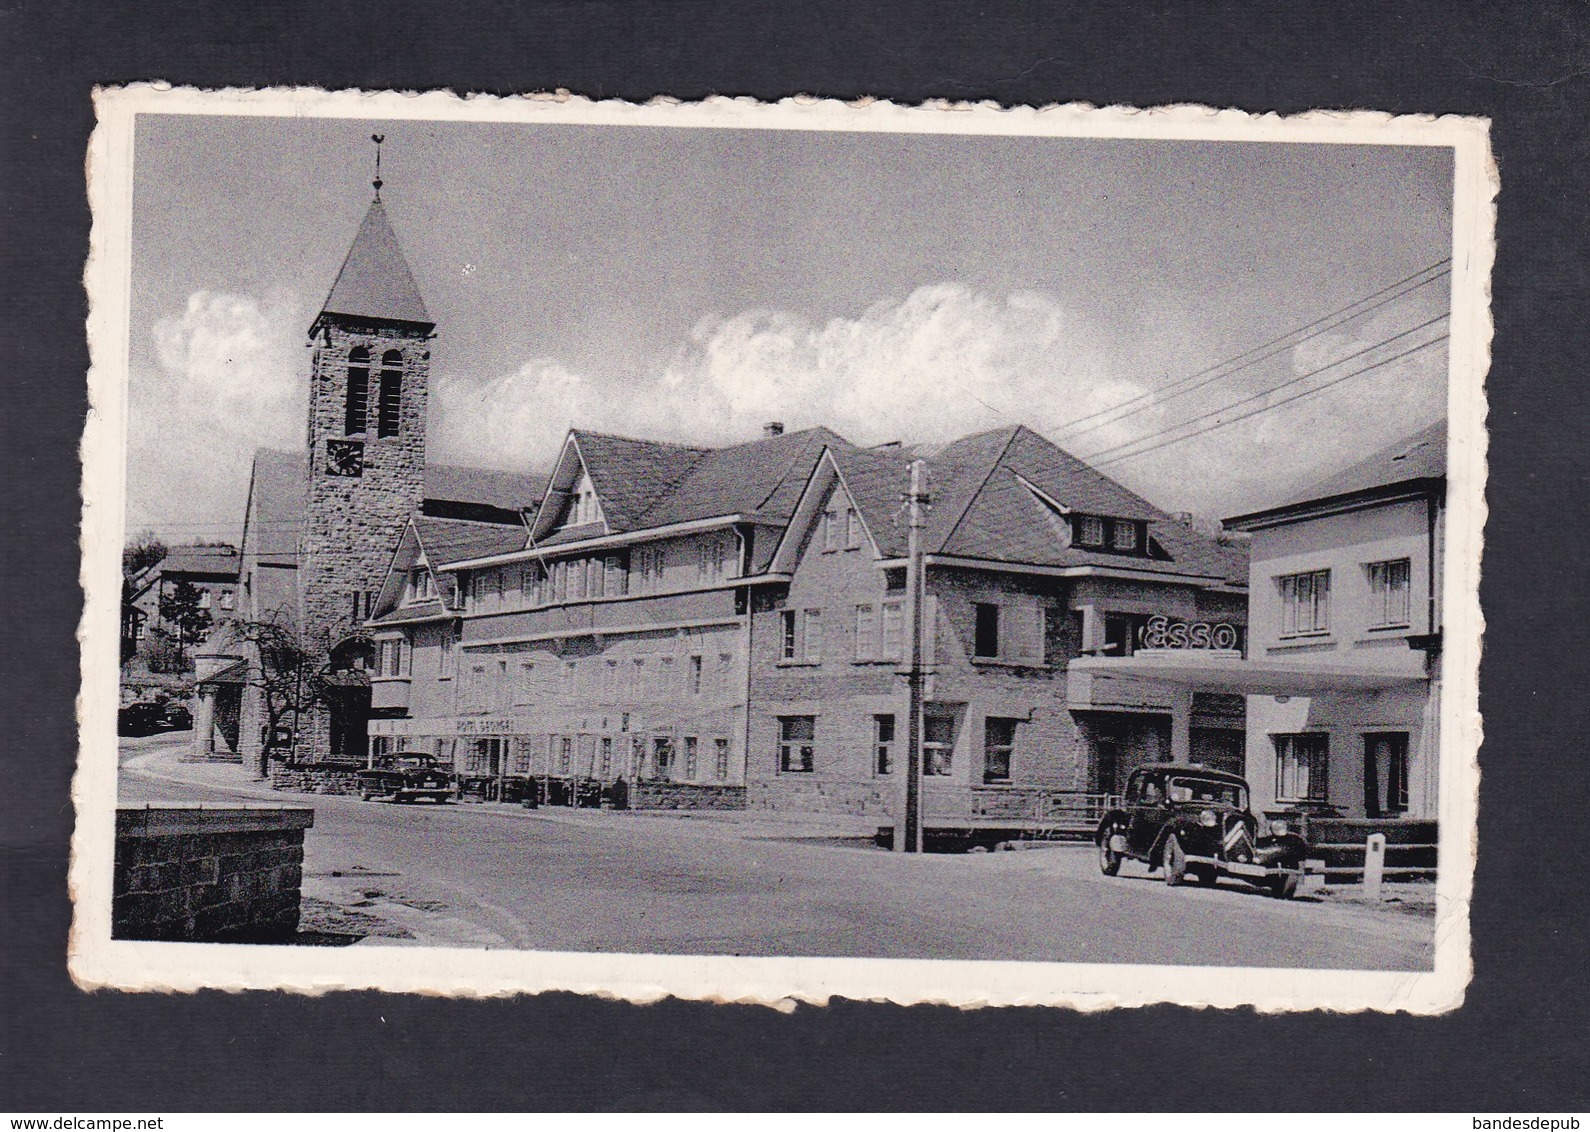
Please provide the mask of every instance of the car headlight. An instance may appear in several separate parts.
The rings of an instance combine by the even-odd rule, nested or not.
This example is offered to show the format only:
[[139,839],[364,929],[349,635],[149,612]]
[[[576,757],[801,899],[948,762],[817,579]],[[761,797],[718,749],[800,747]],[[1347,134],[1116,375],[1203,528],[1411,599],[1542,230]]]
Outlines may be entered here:
[[1212,828],[1218,826],[1218,818],[1213,810],[1205,809],[1199,814],[1199,821],[1202,826]]
[[1289,827],[1286,821],[1282,820],[1272,820],[1268,825],[1268,831],[1271,835],[1278,836],[1285,836],[1289,831]]

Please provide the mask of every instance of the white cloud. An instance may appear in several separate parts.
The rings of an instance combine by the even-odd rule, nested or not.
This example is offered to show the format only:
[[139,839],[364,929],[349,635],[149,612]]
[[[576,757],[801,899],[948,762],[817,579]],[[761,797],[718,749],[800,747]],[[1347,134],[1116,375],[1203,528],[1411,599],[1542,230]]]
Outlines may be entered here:
[[235,537],[240,528],[252,453],[259,446],[301,447],[307,408],[301,310],[291,295],[276,294],[263,301],[248,295],[200,291],[191,295],[182,313],[160,318],[151,329],[157,365],[134,371],[130,387],[128,507],[130,529],[154,524],[169,539]]
[[[702,319],[668,365],[631,384],[589,377],[555,358],[537,358],[489,381],[439,371],[433,373],[429,449],[432,460],[523,470],[548,468],[570,426],[659,439],[720,445],[756,437],[767,420],[782,420],[790,430],[824,424],[857,443],[940,441],[1014,423],[1026,423],[1083,456],[1162,431],[1289,376],[1285,358],[1162,405],[1150,394],[1133,414],[1071,436],[1065,424],[1134,399],[1202,365],[1210,350],[1184,312],[1132,312],[1132,338],[1108,334],[1037,291],[992,296],[957,283],[921,287],[901,301],[879,302],[856,316],[819,323],[783,311],[759,310]],[[129,525],[163,521],[176,538],[238,532],[252,451],[260,445],[302,446],[307,391],[300,305],[289,298],[198,292],[181,313],[161,319],[152,329],[159,366],[133,375]],[[1104,469],[1166,509],[1221,514],[1265,504],[1293,486],[1321,477],[1441,415],[1445,392],[1445,350],[1437,347],[1297,403]],[[1303,374],[1388,337],[1435,312],[1388,311],[1348,332],[1325,334],[1300,345],[1290,358],[1292,374]],[[1342,372],[1397,351],[1395,347],[1346,364]]]
[[[1104,338],[1045,294],[1019,291],[1002,299],[949,283],[922,287],[900,302],[880,302],[853,318],[838,318],[819,324],[784,311],[758,310],[701,320],[672,362],[654,378],[626,388],[598,384],[551,359],[537,359],[482,386],[458,377],[438,381],[436,444],[447,459],[480,461],[508,467],[546,467],[569,425],[662,439],[727,444],[757,436],[762,423],[780,419],[791,430],[824,424],[860,445],[892,440],[939,441],[1019,422],[1043,428],[1138,395],[1144,389],[1113,371]],[[1098,439],[1123,439],[1136,434],[1104,429]],[[1138,428],[1156,418],[1149,412],[1133,419]]]

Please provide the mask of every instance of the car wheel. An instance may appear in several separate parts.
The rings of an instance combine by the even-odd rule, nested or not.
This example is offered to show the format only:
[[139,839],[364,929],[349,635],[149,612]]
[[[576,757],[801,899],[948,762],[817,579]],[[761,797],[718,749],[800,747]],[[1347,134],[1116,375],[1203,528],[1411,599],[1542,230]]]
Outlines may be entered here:
[[1218,874],[1209,866],[1205,865],[1189,866],[1188,873],[1197,883],[1203,886],[1212,886],[1216,883]]
[[1277,899],[1291,899],[1295,897],[1300,887],[1301,878],[1297,873],[1289,872],[1269,879],[1268,884],[1270,894]]
[[1111,848],[1111,839],[1116,835],[1113,827],[1101,833],[1098,847],[1099,867],[1104,876],[1116,876],[1121,866],[1122,860],[1122,855]]
[[1169,886],[1178,886],[1184,882],[1187,871],[1186,856],[1175,834],[1169,834],[1166,839],[1162,852],[1162,862],[1165,883]]
[[362,800],[367,802],[373,800],[376,796],[373,791],[366,790],[362,792]]

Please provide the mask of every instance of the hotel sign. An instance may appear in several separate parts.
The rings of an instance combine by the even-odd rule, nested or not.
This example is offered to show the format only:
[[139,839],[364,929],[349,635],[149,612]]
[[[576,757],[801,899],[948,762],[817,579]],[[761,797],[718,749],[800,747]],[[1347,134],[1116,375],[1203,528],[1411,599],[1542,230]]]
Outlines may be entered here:
[[508,718],[464,718],[442,717],[428,718],[375,719],[369,721],[368,730],[372,736],[445,737],[503,736],[524,732],[525,723]]
[[456,731],[459,736],[482,736],[512,733],[515,729],[514,721],[510,719],[483,719],[461,718],[456,721]]
[[1198,649],[1228,651],[1238,650],[1240,643],[1240,633],[1237,627],[1223,622],[1186,621],[1157,614],[1148,618],[1139,629],[1139,647],[1145,649]]

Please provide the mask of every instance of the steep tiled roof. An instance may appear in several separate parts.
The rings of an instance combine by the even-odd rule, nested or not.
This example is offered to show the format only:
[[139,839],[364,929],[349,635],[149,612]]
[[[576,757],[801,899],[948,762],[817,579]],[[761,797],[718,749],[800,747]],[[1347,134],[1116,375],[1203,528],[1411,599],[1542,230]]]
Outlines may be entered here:
[[266,564],[296,565],[307,490],[307,461],[304,453],[271,449],[258,449],[254,457],[242,552]]
[[421,516],[414,518],[413,523],[428,561],[433,568],[475,558],[510,553],[524,549],[528,533],[523,525],[483,523]]
[[[1187,573],[1230,580],[1246,578],[1246,556],[1242,548],[1222,546],[1158,509],[1025,427],[1019,426],[963,438],[947,445],[833,452],[840,472],[883,555],[898,558],[906,552],[907,530],[900,503],[909,485],[909,463],[919,456],[927,462],[927,492],[932,500],[924,530],[924,553],[1010,563],[1061,567],[1095,565],[1163,573]],[[1145,558],[1092,551],[1063,544],[1045,504],[1022,482],[1023,478],[1063,507],[1084,513],[1145,520],[1159,553]]]
[[432,325],[417,286],[381,202],[376,199],[368,210],[322,309],[322,313],[347,315],[386,322],[405,322]]
[[424,476],[424,495],[426,499],[481,504],[505,510],[534,510],[539,504],[546,486],[546,476],[536,474],[524,474],[448,465],[427,464]]
[[636,529],[642,515],[687,476],[708,449],[641,440],[579,430],[572,433],[598,496],[609,529],[615,533]]
[[901,501],[909,485],[909,458],[897,447],[872,449],[830,449],[856,507],[884,557],[898,557],[905,554],[908,534]]
[[432,620],[451,614],[438,599],[403,606],[399,606],[377,617],[371,619],[370,624],[397,624]]
[[848,443],[827,428],[816,428],[704,452],[674,489],[655,502],[637,521],[638,526],[651,527],[734,514],[753,514],[776,525],[788,522],[801,492],[825,445],[848,447]]

